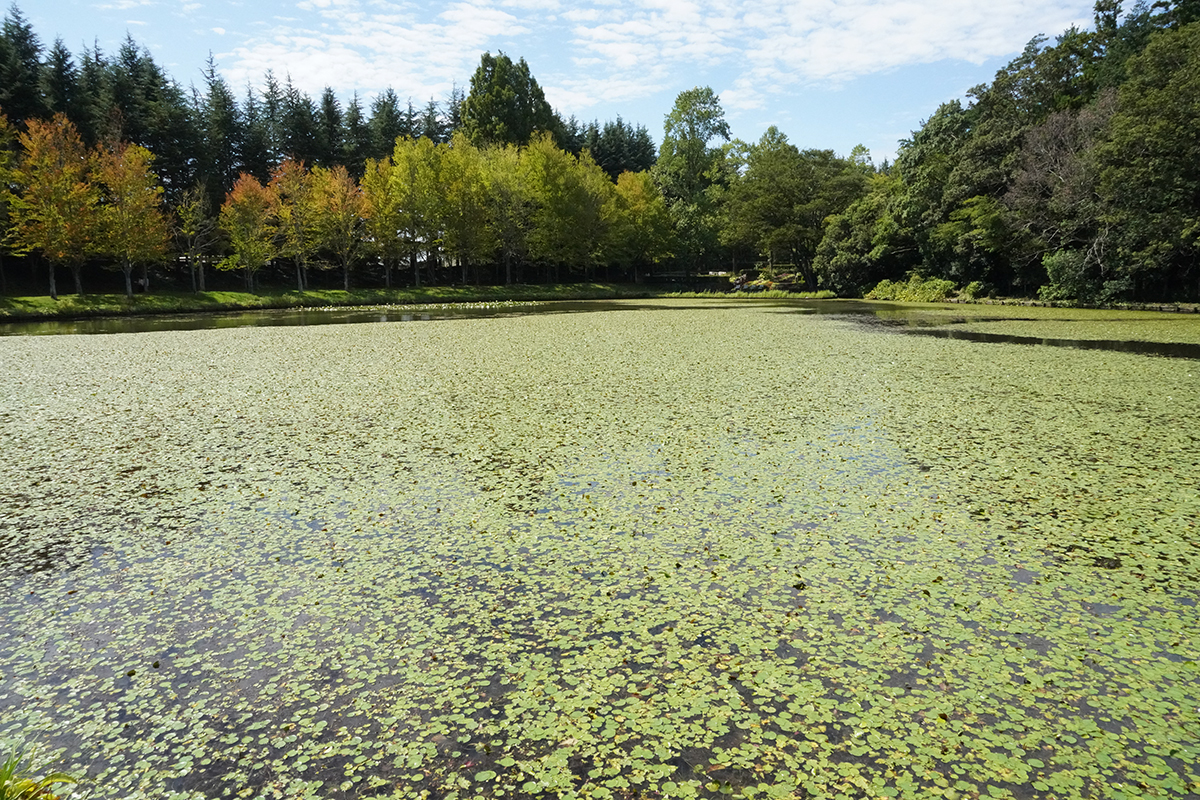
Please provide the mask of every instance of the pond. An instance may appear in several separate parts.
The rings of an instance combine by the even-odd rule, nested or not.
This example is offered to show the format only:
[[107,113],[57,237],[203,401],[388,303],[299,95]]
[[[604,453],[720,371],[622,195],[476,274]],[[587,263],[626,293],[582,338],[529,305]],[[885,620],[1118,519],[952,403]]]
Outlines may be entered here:
[[[617,303],[584,313],[479,315],[442,322],[248,327],[90,336],[0,338],[0,633],[0,737],[44,744],[102,798],[317,797],[974,797],[1177,797],[1198,793],[1200,521],[1200,363],[1137,353],[895,334],[894,326],[797,304],[687,300]],[[931,306],[907,311],[904,329],[948,329],[1043,340],[1200,344],[1200,317]]]

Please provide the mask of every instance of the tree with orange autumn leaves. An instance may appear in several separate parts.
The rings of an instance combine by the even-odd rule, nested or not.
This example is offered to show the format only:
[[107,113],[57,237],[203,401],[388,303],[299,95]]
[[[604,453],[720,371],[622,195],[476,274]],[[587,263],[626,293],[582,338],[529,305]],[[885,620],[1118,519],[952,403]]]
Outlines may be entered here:
[[126,294],[132,296],[132,267],[163,260],[167,252],[167,227],[161,203],[162,186],[151,169],[152,155],[143,147],[126,143],[109,150],[98,148],[90,151],[84,146],[75,126],[61,113],[49,121],[31,120],[18,135],[22,156],[5,172],[15,189],[6,189],[10,218],[8,240],[16,253],[39,252],[47,262],[51,297],[57,298],[56,267],[65,266],[71,270],[76,293],[82,293],[81,268],[90,259],[97,258],[114,263],[125,274]]

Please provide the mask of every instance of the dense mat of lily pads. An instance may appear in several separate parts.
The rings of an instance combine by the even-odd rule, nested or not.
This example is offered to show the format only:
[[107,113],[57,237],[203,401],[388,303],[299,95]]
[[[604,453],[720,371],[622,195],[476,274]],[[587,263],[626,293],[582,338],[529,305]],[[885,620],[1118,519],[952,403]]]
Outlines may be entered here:
[[1200,361],[915,337],[767,304],[730,307],[696,300],[637,304],[628,311],[410,323],[0,339],[0,736],[47,745],[102,798],[301,797],[959,797],[1179,797],[1199,793],[1200,447]]

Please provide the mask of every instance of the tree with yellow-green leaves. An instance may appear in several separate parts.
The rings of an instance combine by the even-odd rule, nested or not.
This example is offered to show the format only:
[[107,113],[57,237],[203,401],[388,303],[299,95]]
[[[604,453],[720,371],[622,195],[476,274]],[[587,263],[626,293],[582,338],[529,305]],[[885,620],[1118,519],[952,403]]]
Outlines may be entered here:
[[496,249],[497,241],[492,228],[488,224],[487,186],[482,153],[461,133],[455,135],[450,145],[439,145],[441,166],[440,177],[444,201],[441,207],[444,251],[461,266],[463,283],[467,283],[469,268],[490,258]]
[[343,272],[343,288],[349,292],[351,267],[364,249],[363,233],[367,207],[362,191],[344,167],[337,166],[331,169],[320,167],[313,169],[311,201],[314,229],[319,247],[330,253],[335,257]]
[[578,158],[558,148],[548,134],[536,135],[523,153],[528,165],[529,183],[534,201],[533,223],[529,238],[530,256],[556,272],[560,268],[591,270],[601,260],[608,226],[604,211],[615,187],[586,151]]
[[[161,196],[163,191],[158,178],[150,168],[153,157],[145,147],[127,143],[112,150],[98,150],[96,157],[95,177],[100,185],[101,193],[98,220],[98,234],[95,246],[96,254],[115,259],[124,276],[127,297],[132,298],[132,271],[135,265],[144,266],[165,259],[168,248],[168,228],[162,207]],[[148,280],[143,272],[143,282]]]
[[227,235],[231,253],[216,266],[220,269],[229,270],[239,269],[243,271],[248,291],[254,292],[256,272],[278,255],[276,244],[277,229],[274,217],[276,199],[271,187],[263,185],[251,175],[242,172],[227,196],[220,212],[220,228]]
[[275,222],[279,237],[279,256],[292,259],[295,265],[298,292],[307,289],[307,273],[310,260],[320,245],[312,177],[303,162],[287,157],[279,164],[272,174],[269,186],[274,196],[274,206]]
[[436,260],[441,244],[444,196],[441,185],[441,157],[445,148],[439,148],[428,138],[401,138],[396,140],[392,158],[393,166],[390,177],[390,190],[395,197],[400,222],[399,233],[412,268],[416,287],[421,285],[419,258],[423,252],[432,265]]
[[18,188],[11,198],[12,227],[10,233],[14,251],[20,254],[38,252],[48,261],[50,296],[57,300],[55,269],[64,265],[71,269],[77,294],[82,294],[81,268],[85,260],[95,251],[99,211],[99,192],[88,180],[93,158],[84,145],[75,126],[62,114],[56,114],[50,121],[31,119],[17,137],[23,153],[11,175]]
[[610,220],[608,259],[614,263],[633,269],[635,282],[639,282],[639,268],[658,264],[672,255],[674,224],[664,199],[657,188],[649,171],[635,172],[626,171],[619,176],[606,215]]
[[528,255],[528,240],[534,208],[533,192],[530,186],[526,160],[521,149],[513,145],[488,147],[483,152],[484,179],[487,187],[488,218],[497,246],[496,250],[504,273],[504,281],[507,286],[521,280],[520,268]]
[[366,248],[380,259],[384,268],[385,286],[391,289],[393,272],[407,251],[400,233],[403,224],[399,198],[390,188],[394,166],[389,156],[381,160],[368,159],[360,186],[363,194],[364,210],[364,231],[366,238]]
[[179,251],[187,261],[193,292],[205,292],[205,278],[204,265],[217,239],[217,221],[212,214],[208,194],[202,184],[197,184],[183,192],[179,201],[175,204],[173,230]]

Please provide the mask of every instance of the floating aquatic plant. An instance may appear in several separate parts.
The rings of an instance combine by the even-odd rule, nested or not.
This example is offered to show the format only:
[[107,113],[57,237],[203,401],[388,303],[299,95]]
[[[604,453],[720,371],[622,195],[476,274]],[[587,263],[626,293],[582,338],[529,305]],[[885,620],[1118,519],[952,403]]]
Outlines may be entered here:
[[1196,733],[1200,451],[1196,362],[1116,353],[900,336],[774,305],[736,305],[688,300],[593,313],[382,324],[0,339],[0,491],[0,666],[0,734],[20,731],[65,751],[65,769],[91,777],[101,797],[686,797],[1183,796],[1200,791]]

